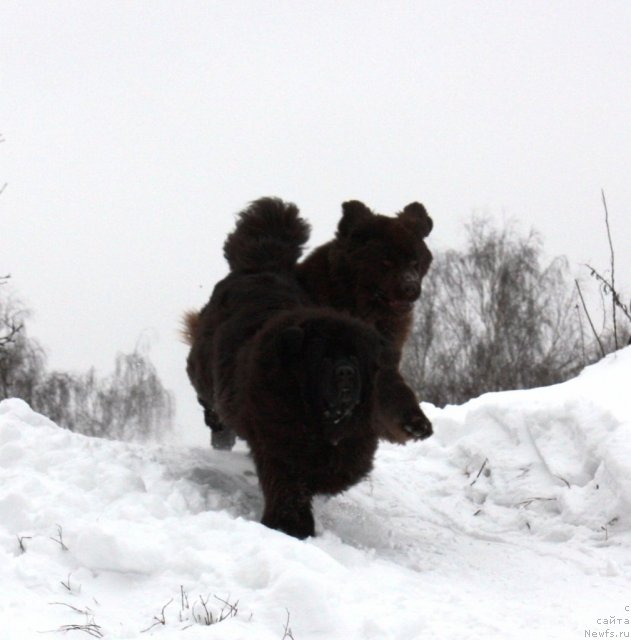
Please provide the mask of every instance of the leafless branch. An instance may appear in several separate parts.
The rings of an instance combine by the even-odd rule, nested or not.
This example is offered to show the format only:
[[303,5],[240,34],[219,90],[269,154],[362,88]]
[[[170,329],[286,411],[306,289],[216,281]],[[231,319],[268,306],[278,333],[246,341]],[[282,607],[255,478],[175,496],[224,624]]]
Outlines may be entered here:
[[25,553],[26,552],[26,548],[24,544],[24,540],[29,540],[33,538],[29,536],[16,536],[18,541],[19,546],[21,553]]
[[60,581],[60,583],[67,591],[72,592],[72,586],[70,580],[70,578],[71,574],[68,574],[66,582],[62,581]]
[[214,622],[213,616],[207,607],[208,599],[209,601],[209,596],[207,596],[206,601],[200,594],[199,599],[204,610],[203,616],[196,617],[197,621],[202,623],[208,626],[212,625]]
[[517,506],[523,506],[527,507],[528,506],[534,502],[547,502],[556,501],[556,498],[552,497],[553,498],[539,497],[532,497],[518,503],[517,502]]
[[208,608],[209,596],[205,599],[200,594],[199,600],[203,609],[203,613],[199,614],[194,613],[195,605],[193,607],[193,618],[197,623],[209,626],[216,624],[237,615],[238,611],[238,601],[233,604],[217,596],[213,597],[223,605],[218,615],[213,615],[212,611]]
[[596,330],[593,323],[585,302],[579,283],[577,279],[575,279],[575,284],[586,316],[590,325],[593,334],[600,348],[603,358],[606,355],[604,347]]
[[2,323],[4,326],[4,330],[6,333],[0,337],[0,348],[4,347],[9,344],[15,341],[16,337],[23,328],[23,323],[18,322],[16,318],[7,318],[6,320],[2,319]]
[[67,607],[76,612],[83,615],[90,616],[94,614],[89,608],[81,609],[70,604],[61,602],[51,602],[50,605],[53,606],[63,606]]
[[[601,189],[602,200],[605,213],[605,222],[610,251],[611,279],[611,288],[612,292],[615,292],[615,258],[609,222],[609,217],[607,204],[605,196],[604,189]],[[612,314],[615,350],[619,348],[618,340],[616,310],[616,302],[614,297],[612,304]]]
[[180,587],[180,603],[181,601],[180,610],[180,621],[183,621],[183,614],[185,610],[189,610],[190,606],[188,597],[188,593],[184,589],[183,584]]
[[235,617],[238,613],[238,607],[239,601],[237,601],[233,604],[228,601],[218,597],[217,595],[213,597],[223,605],[218,618],[216,622],[220,622],[228,618]]
[[470,484],[470,486],[472,486],[476,483],[480,476],[483,472],[488,462],[488,458],[486,458],[483,463],[477,474],[475,478]]
[[63,541],[63,531],[61,526],[56,524],[58,532],[58,537],[56,538],[50,537],[51,540],[58,543],[61,546],[62,550],[66,551],[70,550],[68,548]]
[[168,606],[173,602],[173,598],[172,598],[162,607],[160,616],[154,616],[154,620],[155,622],[145,629],[140,632],[144,633],[159,625],[166,625],[165,611]]
[[290,619],[290,615],[289,610],[286,609],[287,616],[284,627],[284,634],[282,638],[282,640],[295,640],[291,629],[289,626]]
[[[0,188],[0,195],[3,193],[6,188],[8,184],[8,183],[5,182]],[[6,141],[3,135],[3,134],[0,133],[0,143],[4,143]]]
[[571,486],[569,482],[563,477],[559,475],[553,475],[560,480],[566,485],[568,489],[572,487]]
[[614,307],[616,307],[622,311],[629,321],[631,321],[631,308],[623,303],[618,292],[615,290],[613,281],[609,282],[606,278],[599,273],[592,267],[588,264],[584,265],[589,269],[590,275],[596,279],[600,284],[604,293],[610,295],[611,295]]
[[59,628],[59,631],[63,632],[74,631],[80,631],[84,632],[93,637],[98,638],[103,638],[104,636],[100,626],[94,623],[88,623],[90,624],[78,625],[79,624],[64,625]]
[[102,629],[99,625],[95,623],[93,612],[89,608],[81,609],[70,604],[59,602],[51,602],[50,605],[55,606],[63,606],[68,608],[75,612],[85,616],[86,620],[84,624],[70,624],[61,626],[57,631],[66,633],[70,631],[81,631],[95,638],[103,638],[104,636]]

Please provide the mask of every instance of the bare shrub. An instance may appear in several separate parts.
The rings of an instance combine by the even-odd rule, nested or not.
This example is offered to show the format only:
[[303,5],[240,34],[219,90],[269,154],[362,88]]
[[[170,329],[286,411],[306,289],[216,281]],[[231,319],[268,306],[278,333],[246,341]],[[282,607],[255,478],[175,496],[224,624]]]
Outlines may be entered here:
[[21,302],[10,294],[0,295],[0,399],[10,397],[20,397],[28,401],[32,398],[34,391],[41,379],[45,364],[45,354],[38,342],[28,337],[26,331],[25,322],[29,315],[28,311]]
[[45,415],[62,427],[88,435],[120,439],[142,440],[158,436],[170,427],[174,411],[174,401],[171,393],[164,388],[154,366],[150,361],[147,348],[139,347],[130,353],[119,353],[116,358],[114,373],[101,379],[92,368],[86,373],[47,372],[45,353],[39,343],[27,335],[25,323],[29,312],[16,299],[0,294],[0,398],[19,397],[29,403],[33,409]]
[[[581,299],[582,307],[595,339],[599,345],[603,356],[609,352],[617,350],[622,346],[631,345],[631,299],[628,304],[624,303],[622,294],[616,284],[615,255],[609,218],[609,213],[604,190],[600,190],[605,215],[604,219],[610,255],[610,269],[601,273],[590,265],[586,265],[592,278],[596,280],[601,296],[601,302],[603,314],[602,327],[599,333],[596,329],[595,325],[578,283],[577,288]],[[605,299],[610,298],[611,310],[608,314]],[[624,318],[621,325],[617,322],[619,312]]]
[[575,294],[565,258],[557,258],[542,266],[542,246],[540,238],[534,231],[522,237],[511,224],[497,230],[487,219],[474,218],[467,228],[467,242],[464,251],[451,250],[437,255],[423,286],[423,294],[416,310],[414,329],[405,354],[404,371],[423,398],[440,406],[450,403],[461,403],[488,391],[530,388],[560,382],[576,374],[593,356],[586,347],[576,307]]
[[137,350],[129,354],[119,353],[116,358],[114,374],[105,378],[99,378],[93,369],[83,374],[73,374],[53,372],[45,376],[35,390],[32,400],[32,407],[49,417],[58,424],[70,430],[93,436],[132,440],[144,440],[158,436],[170,428],[173,415],[173,396],[162,386],[157,373],[147,354]]

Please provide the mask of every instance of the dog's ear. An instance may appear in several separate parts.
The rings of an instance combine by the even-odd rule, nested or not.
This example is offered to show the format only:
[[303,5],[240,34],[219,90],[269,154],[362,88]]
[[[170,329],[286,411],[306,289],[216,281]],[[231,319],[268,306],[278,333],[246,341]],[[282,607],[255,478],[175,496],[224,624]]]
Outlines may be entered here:
[[427,237],[433,229],[433,222],[423,205],[417,202],[414,202],[407,205],[398,215],[399,218],[407,224],[413,226],[414,230],[423,238]]
[[374,213],[365,205],[361,202],[356,200],[346,202],[342,204],[342,217],[338,225],[338,238],[347,237],[357,225],[373,217]]
[[281,359],[286,362],[299,355],[302,349],[305,335],[304,331],[301,327],[293,325],[285,328],[278,334],[276,344],[278,353]]

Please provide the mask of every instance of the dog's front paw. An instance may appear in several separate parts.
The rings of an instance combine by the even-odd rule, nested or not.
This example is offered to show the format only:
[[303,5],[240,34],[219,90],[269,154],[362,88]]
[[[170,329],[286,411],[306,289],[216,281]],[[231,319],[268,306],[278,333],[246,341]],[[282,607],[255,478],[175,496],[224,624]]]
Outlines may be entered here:
[[430,437],[433,433],[432,424],[421,410],[416,409],[403,416],[399,416],[398,419],[387,421],[381,424],[380,437],[390,442],[398,444],[404,444],[412,440],[422,440]]
[[414,439],[421,440],[430,437],[433,433],[432,425],[430,421],[419,408],[418,412],[411,416],[401,424],[402,429]]
[[211,431],[211,445],[213,449],[220,450],[225,450],[227,451],[232,450],[236,442],[236,435],[234,431],[228,427],[221,425],[221,429],[215,429]]

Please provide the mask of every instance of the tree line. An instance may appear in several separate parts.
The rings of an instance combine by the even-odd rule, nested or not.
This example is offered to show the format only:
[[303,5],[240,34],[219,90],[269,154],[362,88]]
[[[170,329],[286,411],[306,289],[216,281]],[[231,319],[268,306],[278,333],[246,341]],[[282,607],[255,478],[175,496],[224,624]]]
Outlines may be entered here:
[[[172,394],[164,388],[145,348],[138,347],[130,353],[120,353],[116,356],[114,370],[109,376],[98,376],[94,368],[82,373],[72,373],[48,370],[45,352],[39,342],[28,335],[27,328],[28,310],[1,287],[0,292],[0,400],[16,396],[24,400],[36,411],[45,415],[62,427],[87,435],[117,439],[144,440],[161,435],[171,427],[174,411],[174,400]],[[8,276],[0,279],[0,285],[7,283]]]
[[[423,283],[423,293],[417,305],[413,330],[405,351],[403,366],[405,375],[422,398],[439,406],[462,403],[485,392],[546,386],[572,378],[584,367],[629,342],[631,323],[628,305],[623,305],[614,285],[614,262],[606,277],[590,267],[590,273],[598,282],[602,298],[602,321],[597,328],[587,307],[581,304],[582,293],[578,282],[571,277],[566,259],[560,256],[544,264],[541,238],[535,231],[521,235],[513,224],[508,223],[502,228],[483,218],[473,218],[466,228],[465,249],[444,251],[437,254]],[[604,296],[611,297],[619,303],[606,306]],[[620,325],[616,321],[617,314],[626,317],[627,322]]]
[[[611,265],[604,275],[592,267],[587,269],[599,286],[602,306],[599,323],[593,320],[579,283],[571,276],[566,258],[560,257],[544,262],[541,237],[534,231],[522,235],[512,223],[499,227],[487,219],[475,218],[466,227],[466,242],[463,249],[438,252],[423,283],[423,292],[416,309],[413,329],[404,353],[403,372],[420,397],[439,406],[462,403],[485,392],[546,386],[572,378],[585,366],[631,342],[631,303],[626,304],[616,288],[613,247],[607,222],[611,251]],[[145,439],[159,435],[171,426],[174,413],[174,397],[163,386],[145,348],[117,354],[113,374],[101,378],[93,369],[81,374],[47,370],[45,349],[27,333],[28,310],[8,293],[8,276],[0,277],[0,398],[19,397],[61,426],[89,435],[122,439]]]

